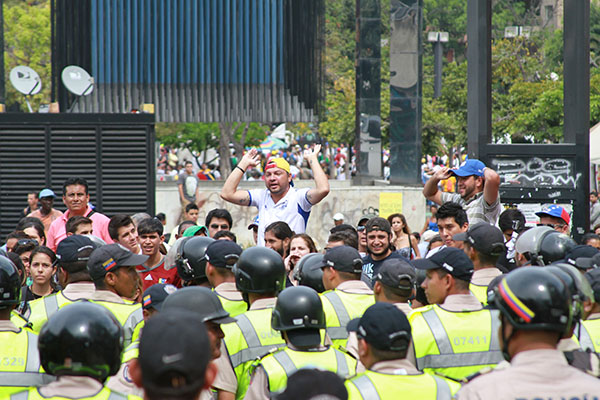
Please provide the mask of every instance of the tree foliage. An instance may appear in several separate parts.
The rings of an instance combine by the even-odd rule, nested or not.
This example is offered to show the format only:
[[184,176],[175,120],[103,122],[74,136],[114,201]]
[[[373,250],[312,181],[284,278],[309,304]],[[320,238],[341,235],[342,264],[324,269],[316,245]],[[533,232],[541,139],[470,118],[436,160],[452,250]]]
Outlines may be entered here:
[[[27,1],[5,1],[3,9],[4,17],[4,39],[5,61],[4,65],[6,77],[10,73],[11,69],[19,65],[24,65],[33,68],[40,76],[42,83],[42,91],[31,99],[32,107],[36,112],[40,104],[46,104],[50,102],[51,86],[51,42],[50,5],[48,0],[35,1],[29,0]],[[8,109],[19,108],[23,111],[27,110],[23,95],[15,90],[7,79],[6,90],[6,103]]]
[[210,163],[215,159],[206,159],[206,150],[214,148],[218,150],[221,162],[219,166],[222,176],[227,176],[231,170],[231,165],[229,161],[229,149],[230,143],[239,157],[245,147],[256,147],[268,136],[269,127],[258,123],[157,123],[155,130],[158,141],[165,145],[180,148],[185,148],[196,155],[196,161],[200,164],[204,162]]

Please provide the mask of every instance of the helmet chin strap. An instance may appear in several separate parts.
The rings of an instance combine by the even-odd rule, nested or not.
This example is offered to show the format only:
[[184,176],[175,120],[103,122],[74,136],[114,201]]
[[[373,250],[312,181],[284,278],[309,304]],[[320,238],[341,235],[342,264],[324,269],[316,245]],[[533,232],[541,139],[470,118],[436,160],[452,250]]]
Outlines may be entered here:
[[248,306],[249,309],[250,305],[248,293],[244,292],[242,292],[242,296],[243,300]]
[[505,337],[505,328],[504,330],[505,319],[506,318],[502,317],[501,324],[501,330],[502,344],[503,342],[502,349],[502,354],[505,360],[509,362],[511,361],[511,357],[508,351],[509,342],[513,337],[516,332],[516,330],[513,326],[510,335],[507,336],[509,337]]

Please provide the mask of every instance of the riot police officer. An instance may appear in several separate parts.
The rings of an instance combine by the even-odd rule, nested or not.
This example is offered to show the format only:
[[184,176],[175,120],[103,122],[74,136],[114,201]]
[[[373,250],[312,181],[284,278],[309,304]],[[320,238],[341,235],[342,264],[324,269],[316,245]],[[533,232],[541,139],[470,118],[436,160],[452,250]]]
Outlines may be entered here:
[[505,358],[512,364],[507,368],[480,375],[461,388],[457,395],[459,400],[472,399],[543,398],[592,398],[600,392],[600,382],[595,378],[568,365],[563,353],[557,350],[557,344],[569,328],[572,321],[572,305],[568,289],[562,281],[544,268],[524,267],[513,271],[504,277],[488,298],[490,306],[498,308],[501,314],[500,341]]
[[581,348],[585,350],[590,349],[596,352],[600,352],[600,268],[595,268],[585,273],[584,277],[587,279],[591,286],[593,291],[595,301],[588,304],[587,303],[585,320],[582,321],[579,332],[579,340]]
[[388,303],[379,302],[367,309],[362,317],[354,320],[348,325],[348,329],[356,332],[358,339],[358,350],[361,362],[369,370],[346,381],[346,385],[349,395],[349,400],[369,400],[374,399],[393,400],[399,398],[449,400],[461,385],[444,378],[419,371],[406,358],[411,343],[411,327],[405,314],[393,305]]
[[470,259],[461,249],[448,247],[425,259],[413,260],[415,267],[426,271],[426,278],[422,285],[430,305],[414,310],[409,319],[412,327],[417,369],[428,372],[432,371],[459,381],[485,367],[495,366],[502,358],[496,334],[498,325],[497,311],[484,309],[479,301],[470,291],[469,287],[474,267]]
[[298,262],[294,270],[293,276],[299,285],[310,287],[320,293],[325,291],[322,278],[323,274],[321,267],[323,264],[323,254],[319,253],[309,253],[302,257]]
[[201,286],[210,287],[206,274],[206,258],[205,254],[208,246],[215,240],[207,237],[195,236],[183,240],[178,248],[175,262],[179,276],[183,282],[183,286]]
[[285,344],[280,334],[271,328],[271,318],[277,295],[285,288],[286,270],[281,256],[274,250],[264,247],[253,247],[243,251],[233,271],[236,279],[236,286],[249,306],[248,311],[236,316],[237,322],[222,327],[225,334],[224,341],[227,353],[221,355],[216,361],[219,373],[213,385],[216,390],[234,393],[237,399],[243,399],[249,384],[249,370],[254,360]]
[[257,362],[253,368],[252,380],[245,398],[249,400],[260,399],[268,400],[272,395],[283,391],[287,384],[287,379],[298,369],[311,365],[317,365],[322,369],[334,372],[344,379],[354,375],[356,367],[356,360],[347,353],[329,346],[323,346],[321,338],[321,332],[326,326],[322,303],[319,294],[313,289],[302,286],[285,288],[278,297],[272,317],[272,328],[280,332],[287,345],[278,351],[265,356]]
[[135,294],[138,287],[139,278],[136,266],[143,264],[149,256],[135,254],[119,244],[110,244],[99,247],[91,253],[87,266],[88,271],[94,283],[96,290],[90,300],[105,307],[113,313],[124,329],[124,343],[125,347],[129,346],[139,331],[139,324],[143,322],[143,312],[140,303],[131,304],[123,299],[129,299]]
[[375,302],[372,290],[361,278],[363,263],[359,253],[355,248],[348,246],[336,246],[327,251],[323,258],[322,268],[323,272],[323,283],[326,291],[321,294],[327,325],[327,332],[334,345],[345,347],[347,345],[348,333],[345,326],[351,319],[361,316],[364,311]]
[[21,289],[21,280],[16,267],[8,258],[0,255],[0,291],[3,295],[0,299],[0,361],[0,395],[6,395],[21,390],[25,387],[39,385],[51,381],[50,377],[40,372],[40,363],[39,354],[36,349],[38,340],[37,335],[27,328],[17,327],[10,319],[12,310],[19,304]]
[[39,333],[43,325],[51,315],[64,306],[70,304],[74,301],[82,299],[90,299],[95,292],[95,288],[89,273],[86,268],[90,255],[98,246],[87,237],[82,235],[71,235],[62,240],[58,245],[56,251],[59,279],[64,289],[59,292],[29,302],[29,311],[28,320],[33,330]]
[[247,311],[247,305],[243,300],[241,292],[238,291],[235,285],[235,277],[233,273],[233,268],[242,252],[242,248],[236,243],[228,240],[216,240],[210,243],[206,249],[206,275],[209,282],[213,288],[224,308],[228,311],[231,316],[235,316],[243,312]]
[[540,266],[548,265],[556,261],[564,259],[566,254],[577,245],[569,236],[555,230],[548,226],[538,226],[523,232],[519,235],[515,243],[515,257],[517,266],[525,266],[527,265]]
[[51,316],[40,332],[38,347],[43,369],[50,374],[57,376],[58,380],[38,388],[34,387],[12,395],[11,399],[33,400],[70,398],[87,399],[140,399],[135,396],[127,396],[106,388],[103,384],[108,377],[115,374],[119,370],[123,343],[123,329],[112,313],[102,306],[83,300],[62,308]]

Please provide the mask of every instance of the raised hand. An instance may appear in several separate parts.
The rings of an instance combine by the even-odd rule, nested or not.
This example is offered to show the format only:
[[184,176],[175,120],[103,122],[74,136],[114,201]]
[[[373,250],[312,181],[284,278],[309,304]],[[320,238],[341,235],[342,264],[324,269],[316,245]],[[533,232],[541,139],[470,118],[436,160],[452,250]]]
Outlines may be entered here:
[[246,152],[242,158],[239,163],[240,167],[241,168],[245,170],[248,168],[253,168],[260,164],[260,155],[257,150],[253,148]]
[[303,153],[303,157],[306,159],[310,160],[311,158],[316,160],[319,153],[321,149],[321,145],[320,144],[316,144],[313,149],[305,149]]
[[452,174],[450,168],[446,167],[443,167],[434,173],[433,178],[434,178],[438,180],[445,180],[452,176]]

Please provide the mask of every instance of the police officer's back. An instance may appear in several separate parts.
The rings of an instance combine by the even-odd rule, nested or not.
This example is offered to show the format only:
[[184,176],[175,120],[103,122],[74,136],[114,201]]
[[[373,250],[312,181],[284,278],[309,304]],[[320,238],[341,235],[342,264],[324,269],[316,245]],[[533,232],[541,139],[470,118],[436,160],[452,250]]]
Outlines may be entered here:
[[[182,311],[190,312],[199,318],[205,325],[209,335],[211,355],[210,359],[214,360],[220,357],[225,350],[221,340],[225,337],[222,328],[222,324],[230,324],[236,321],[223,307],[217,294],[209,289],[204,287],[196,286],[191,286],[179,290],[169,295],[165,301],[161,313],[166,314]],[[204,390],[201,395],[200,400],[207,399],[212,399],[210,390]]]
[[0,300],[0,395],[6,395],[21,390],[25,387],[39,385],[50,381],[50,377],[40,372],[40,361],[37,349],[38,336],[28,328],[18,327],[10,320],[11,312],[19,303],[21,294],[20,279],[17,269],[8,258],[0,256],[0,291],[3,295]]
[[474,266],[474,270],[469,287],[471,292],[483,305],[487,305],[487,292],[488,286],[494,278],[503,274],[496,266],[499,257],[506,253],[502,231],[496,227],[485,222],[481,222],[472,226],[465,232],[459,233],[453,236],[454,241],[463,241],[464,245],[463,249],[472,261]]
[[139,323],[143,323],[143,312],[140,304],[132,304],[123,300],[133,298],[138,287],[139,278],[136,266],[141,265],[147,260],[148,256],[135,254],[119,244],[108,244],[100,247],[93,251],[88,262],[87,268],[96,288],[91,300],[105,307],[113,313],[124,329],[124,343],[125,347],[130,345],[134,337],[134,332]]
[[265,247],[253,247],[243,251],[234,269],[237,289],[242,292],[244,300],[249,304],[249,310],[237,316],[235,323],[222,326],[225,336],[224,340],[226,351],[216,362],[219,372],[213,386],[220,391],[231,393],[235,393],[236,398],[241,399],[246,392],[250,380],[249,370],[254,360],[285,344],[280,334],[271,328],[271,317],[278,293],[284,289],[286,272],[283,260],[279,254],[273,250]]
[[138,359],[132,361],[131,368],[132,378],[136,385],[144,388],[145,400],[162,400],[167,399],[190,400],[202,399],[201,394],[209,390],[216,374],[216,367],[210,361],[211,357],[210,342],[205,324],[199,316],[185,308],[168,312],[162,312],[148,321],[141,336],[140,345],[140,355]]
[[572,312],[568,290],[563,282],[553,274],[541,268],[523,267],[510,272],[495,289],[490,298],[490,306],[497,307],[501,314],[501,325],[499,333],[502,337],[502,350],[505,356],[511,363],[510,367],[478,376],[467,384],[459,391],[457,398],[461,400],[468,399],[545,398],[595,398],[600,392],[600,381],[568,365],[564,355],[556,348],[559,340],[570,327]]
[[249,400],[261,399],[268,400],[272,395],[283,391],[286,387],[288,378],[297,370],[308,366],[318,366],[322,369],[334,372],[343,378],[347,378],[355,374],[356,360],[347,353],[330,346],[323,346],[321,338],[321,330],[325,329],[325,317],[320,297],[316,291],[307,287],[300,286],[286,288],[278,297],[272,317],[272,326],[274,330],[280,331],[286,343],[286,347],[265,356],[255,364],[251,382],[245,398]]
[[580,328],[578,332],[579,336],[579,342],[582,349],[590,349],[596,352],[600,352],[600,269],[596,268],[585,273],[585,277],[591,285],[594,295],[595,302],[589,305],[586,314],[585,320],[582,321]]
[[565,333],[563,337],[559,342],[557,348],[564,353],[567,360],[570,365],[597,377],[600,375],[600,359],[593,349],[588,349],[584,347],[580,347],[579,338],[581,334],[580,324],[585,315],[585,310],[586,304],[594,301],[592,289],[588,282],[575,267],[570,264],[562,263],[556,263],[544,268],[563,281],[569,292],[573,313],[571,326]]
[[[382,264],[374,278],[374,284],[373,288],[375,301],[379,302],[392,304],[407,316],[413,311],[409,304],[409,298],[413,297],[415,293],[416,277],[415,269],[408,260],[396,258],[387,258]],[[349,335],[346,349],[354,356],[358,359],[358,339],[355,331],[349,331]],[[408,351],[409,361],[416,365],[414,358],[414,350],[411,343]],[[360,361],[357,368],[357,372],[363,372],[366,370]]]
[[349,246],[340,246],[329,249],[323,258],[323,283],[326,290],[321,296],[326,318],[327,332],[333,343],[338,346],[345,347],[347,343],[348,334],[346,327],[349,321],[362,315],[365,310],[375,302],[372,291],[366,283],[361,281],[362,265],[362,260],[357,250]]
[[102,386],[106,379],[118,371],[123,347],[123,329],[112,313],[102,306],[83,300],[62,308],[51,316],[40,332],[39,341],[39,350],[41,362],[45,371],[57,377],[57,381],[38,388],[33,387],[23,392],[13,394],[9,399],[30,400],[55,399],[103,399],[133,400],[140,398],[133,396],[126,396]]
[[463,251],[455,248],[445,248],[429,258],[412,261],[416,268],[426,270],[426,278],[422,285],[430,305],[414,310],[409,319],[411,323],[417,368],[423,371],[432,371],[457,380],[463,379],[485,367],[493,366],[502,360],[496,333],[499,323],[496,311],[484,309],[478,299],[469,292],[469,284],[473,271],[473,264]]
[[349,324],[348,328],[356,332],[359,339],[359,348],[360,360],[369,370],[346,381],[346,385],[349,395],[349,400],[363,399],[368,400],[378,399],[387,400],[393,400],[402,398],[419,399],[445,399],[449,400],[461,385],[444,378],[419,371],[406,358],[407,353],[411,339],[411,328],[407,318],[402,312],[391,304],[379,302],[368,308],[360,319],[354,320]]
[[118,373],[108,379],[106,386],[122,393],[143,396],[143,391],[133,383],[130,373],[130,367],[131,361],[138,358],[139,354],[139,342],[142,329],[147,321],[158,314],[162,309],[163,303],[170,294],[174,293],[177,289],[174,285],[157,283],[151,286],[143,292],[142,301],[143,315],[144,321],[137,325],[132,343],[124,348],[121,359],[121,366]]
[[56,251],[59,279],[64,289],[57,293],[42,297],[29,303],[29,308],[27,317],[32,329],[36,332],[40,331],[43,325],[51,315],[66,305],[70,304],[74,301],[82,299],[90,299],[96,290],[86,267],[91,253],[97,247],[88,237],[81,235],[70,235],[59,243]]
[[247,311],[247,303],[243,300],[241,292],[238,291],[235,284],[235,276],[233,273],[233,267],[237,262],[242,251],[242,249],[238,244],[228,240],[216,240],[208,245],[206,251],[206,274],[207,278],[225,309],[234,317],[243,312]]

